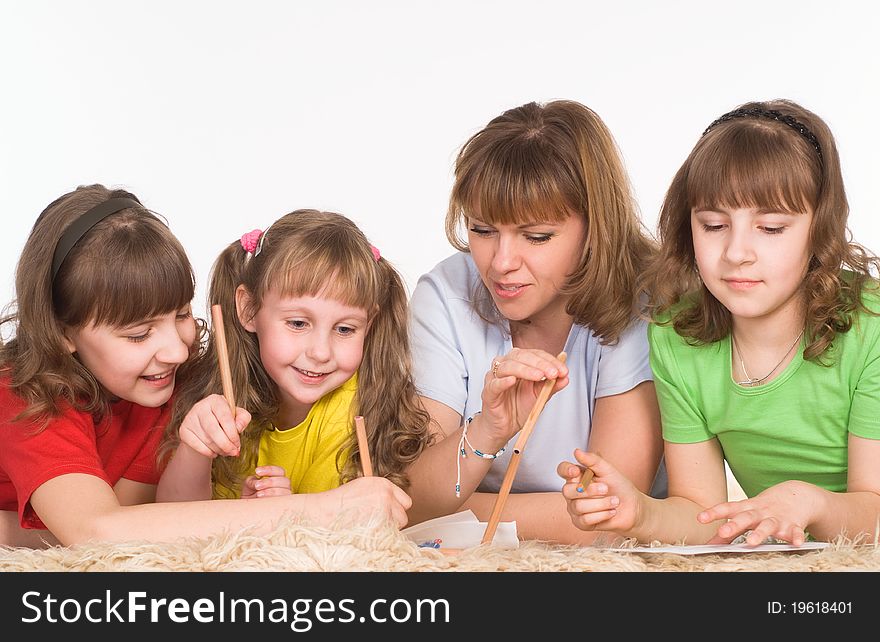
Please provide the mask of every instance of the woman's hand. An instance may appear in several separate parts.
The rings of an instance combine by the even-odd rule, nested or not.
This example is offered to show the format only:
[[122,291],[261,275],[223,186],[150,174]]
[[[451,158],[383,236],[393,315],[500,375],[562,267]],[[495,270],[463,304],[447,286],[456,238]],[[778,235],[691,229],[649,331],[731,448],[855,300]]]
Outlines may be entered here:
[[267,466],[260,466],[255,469],[255,475],[248,476],[241,485],[241,498],[245,499],[278,496],[291,494],[291,481],[286,475],[284,469],[279,466],[271,465]]
[[[593,530],[627,532],[633,529],[638,523],[642,511],[641,500],[644,496],[630,481],[607,461],[597,454],[576,449],[574,455],[580,466],[567,462],[560,463],[556,471],[566,482],[562,489],[562,493],[567,502],[567,508],[573,524],[582,530],[589,531]],[[585,468],[589,468],[594,474],[593,478],[580,492],[581,478]]]
[[806,531],[816,515],[820,515],[828,491],[802,481],[786,481],[768,488],[753,498],[737,501],[720,503],[705,510],[696,517],[700,523],[708,523],[720,519],[729,519],[718,530],[716,534],[708,543],[713,544],[726,544],[747,531],[751,531],[746,537],[746,544],[750,546],[761,545],[769,536],[798,546],[802,545],[806,537]]
[[563,361],[542,350],[513,348],[507,355],[495,359],[485,377],[482,395],[482,420],[486,438],[505,444],[521,429],[547,379],[556,379],[551,396],[569,384],[568,369]]
[[234,419],[224,396],[213,394],[195,404],[186,415],[179,429],[180,440],[197,452],[212,459],[218,456],[237,456],[240,451],[240,434],[250,422],[251,414],[243,408],[237,408]]

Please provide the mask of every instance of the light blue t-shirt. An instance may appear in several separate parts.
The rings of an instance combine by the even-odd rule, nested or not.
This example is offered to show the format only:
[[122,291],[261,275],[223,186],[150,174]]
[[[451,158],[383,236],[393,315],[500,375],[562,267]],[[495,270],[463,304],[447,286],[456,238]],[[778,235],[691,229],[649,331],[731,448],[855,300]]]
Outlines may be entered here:
[[[419,394],[447,405],[465,418],[480,410],[484,378],[495,357],[507,354],[513,347],[507,328],[486,322],[473,310],[472,297],[481,281],[470,253],[458,253],[443,261],[420,278],[411,298],[411,333],[415,381]],[[645,322],[635,321],[614,345],[602,345],[588,328],[574,323],[565,344],[570,380],[569,385],[549,399],[524,450],[513,486],[513,492],[559,492],[562,482],[555,471],[560,461],[572,461],[574,448],[586,449],[589,441],[591,420],[596,398],[623,393],[652,378]],[[478,489],[482,492],[498,492],[508,465],[517,435],[509,442],[505,453],[494,462]]]

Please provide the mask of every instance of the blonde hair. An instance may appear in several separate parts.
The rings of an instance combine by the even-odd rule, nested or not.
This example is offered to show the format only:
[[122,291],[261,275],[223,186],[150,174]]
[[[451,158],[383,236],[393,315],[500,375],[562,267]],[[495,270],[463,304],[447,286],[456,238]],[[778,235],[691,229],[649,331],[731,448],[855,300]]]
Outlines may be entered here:
[[[233,490],[239,487],[244,473],[256,465],[261,434],[277,415],[280,400],[278,387],[262,365],[256,335],[244,329],[236,312],[235,291],[242,284],[250,295],[249,316],[256,314],[266,293],[271,290],[287,297],[324,296],[367,311],[371,320],[365,339],[363,359],[358,370],[358,388],[350,416],[363,415],[367,426],[370,454],[375,472],[404,487],[407,482],[404,471],[422,451],[427,440],[429,416],[420,406],[412,379],[407,322],[407,293],[401,278],[388,260],[374,258],[369,241],[352,221],[340,214],[304,209],[282,216],[265,232],[259,254],[248,255],[237,240],[226,247],[212,267],[209,301],[222,307],[236,401],[251,412],[252,421],[242,434],[242,447],[239,459],[217,458],[214,463],[214,482]],[[190,407],[208,394],[221,392],[215,342],[211,338],[194,371],[179,393],[161,452],[168,454],[178,444],[177,430]],[[353,429],[350,438],[340,451],[352,453],[346,462],[338,461],[341,483],[358,476],[361,459]]]
[[[559,222],[572,215],[583,217],[588,235],[576,268],[560,291],[569,298],[567,310],[577,324],[586,325],[605,343],[615,343],[640,307],[635,292],[635,281],[656,248],[641,225],[621,157],[610,132],[596,113],[575,101],[556,101],[541,105],[533,102],[504,112],[466,142],[455,162],[455,178],[446,219],[446,234],[453,247],[469,252],[465,239],[460,236],[461,223],[472,214],[488,224],[522,224],[540,221]],[[497,320],[498,314],[485,287],[479,283],[474,301],[477,310],[487,321]]]
[[[764,207],[790,213],[814,211],[809,240],[811,257],[802,287],[805,303],[806,360],[820,357],[831,345],[836,334],[850,330],[854,310],[863,308],[861,293],[880,263],[862,247],[852,242],[846,223],[849,212],[836,145],[831,131],[820,117],[790,100],[745,103],[736,110],[751,113],[777,112],[783,119],[792,119],[807,129],[805,134],[784,121],[768,117],[741,117],[716,121],[703,135],[674,177],[663,204],[658,224],[661,252],[646,274],[640,288],[651,296],[650,308],[655,322],[671,322],[677,333],[697,343],[712,343],[730,334],[732,323],[730,312],[703,286],[696,267],[691,228],[692,208],[730,207]],[[848,277],[840,272],[845,268],[852,273]]]
[[[0,348],[0,367],[10,375],[10,388],[27,403],[27,407],[16,419],[41,419],[44,427],[49,419],[60,414],[64,404],[100,418],[109,412],[110,399],[94,376],[65,346],[64,327],[81,328],[90,324],[122,326],[183,308],[191,302],[194,292],[193,270],[181,244],[162,221],[143,206],[133,206],[111,215],[95,225],[73,246],[53,280],[52,275],[53,251],[66,229],[88,210],[112,198],[127,198],[139,204],[138,198],[125,190],[110,190],[100,184],[81,187],[56,199],[41,214],[27,239],[16,269],[14,311],[0,319],[0,325],[10,323],[15,326],[15,337]],[[184,369],[177,372],[178,380],[185,377]]]

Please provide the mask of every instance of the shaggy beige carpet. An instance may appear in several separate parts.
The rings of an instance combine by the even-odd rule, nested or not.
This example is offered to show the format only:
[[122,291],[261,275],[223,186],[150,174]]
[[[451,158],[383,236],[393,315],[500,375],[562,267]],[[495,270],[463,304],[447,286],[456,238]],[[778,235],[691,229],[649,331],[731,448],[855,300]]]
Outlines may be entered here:
[[608,571],[613,572],[694,571],[880,571],[880,546],[839,542],[824,550],[788,553],[765,553],[686,556],[673,554],[641,554],[597,548],[561,546],[538,542],[525,542],[516,550],[502,550],[487,546],[466,549],[456,555],[446,555],[436,550],[418,547],[390,525],[321,528],[290,521],[279,525],[268,534],[258,535],[248,532],[229,533],[209,538],[181,540],[171,543],[132,542],[115,544],[94,544],[75,547],[54,547],[43,550],[0,547],[0,571],[363,571]]

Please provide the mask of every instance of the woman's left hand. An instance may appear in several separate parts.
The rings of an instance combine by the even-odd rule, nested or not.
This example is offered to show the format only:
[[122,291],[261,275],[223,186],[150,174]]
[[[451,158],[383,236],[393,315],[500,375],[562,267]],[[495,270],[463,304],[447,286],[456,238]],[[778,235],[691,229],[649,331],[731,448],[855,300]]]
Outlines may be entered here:
[[730,520],[719,528],[716,534],[708,544],[726,544],[747,531],[751,531],[746,538],[746,545],[756,546],[762,543],[769,537],[788,542],[796,546],[802,545],[806,538],[805,532],[822,509],[826,491],[805,482],[792,480],[780,483],[769,488],[751,499],[721,503],[705,510],[697,516],[698,522],[707,523],[721,519]]
[[254,475],[247,477],[242,484],[241,495],[242,499],[270,497],[292,494],[290,479],[286,476],[283,467],[271,465],[257,467]]

